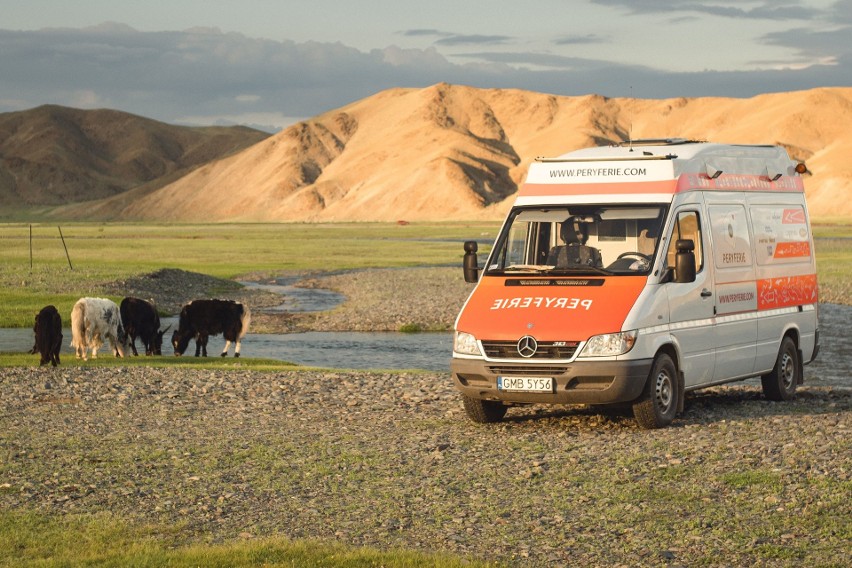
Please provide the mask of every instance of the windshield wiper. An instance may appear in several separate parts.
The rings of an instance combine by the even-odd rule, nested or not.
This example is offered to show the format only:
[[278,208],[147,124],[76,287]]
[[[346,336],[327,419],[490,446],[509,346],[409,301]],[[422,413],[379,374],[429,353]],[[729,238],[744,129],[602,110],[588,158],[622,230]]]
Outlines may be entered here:
[[503,269],[503,272],[532,272],[541,273],[550,271],[553,267],[549,265],[513,265]]

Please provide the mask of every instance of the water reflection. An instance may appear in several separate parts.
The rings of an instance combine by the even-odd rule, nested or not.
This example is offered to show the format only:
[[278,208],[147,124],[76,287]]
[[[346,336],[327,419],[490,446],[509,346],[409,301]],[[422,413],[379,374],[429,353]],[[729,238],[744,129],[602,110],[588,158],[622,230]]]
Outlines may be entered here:
[[391,332],[305,332],[307,333],[255,335],[246,338],[244,353],[248,353],[249,345],[253,356],[287,360],[308,366],[360,369],[422,369],[436,371],[449,371],[449,362],[452,346],[452,335],[448,333],[426,333],[410,334]]

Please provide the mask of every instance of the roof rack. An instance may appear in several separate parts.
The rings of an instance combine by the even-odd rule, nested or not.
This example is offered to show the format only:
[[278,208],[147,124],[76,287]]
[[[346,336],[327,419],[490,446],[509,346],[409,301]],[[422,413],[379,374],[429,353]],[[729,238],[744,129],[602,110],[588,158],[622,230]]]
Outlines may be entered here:
[[641,139],[629,141],[623,141],[613,145],[619,147],[642,146],[669,146],[696,143],[704,143],[704,140],[694,140],[682,138],[658,138],[656,139]]

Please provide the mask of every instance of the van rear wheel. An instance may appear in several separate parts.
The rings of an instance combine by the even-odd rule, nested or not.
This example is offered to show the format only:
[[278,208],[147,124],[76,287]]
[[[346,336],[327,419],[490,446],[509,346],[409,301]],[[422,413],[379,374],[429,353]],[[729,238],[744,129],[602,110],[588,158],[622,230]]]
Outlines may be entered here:
[[672,422],[676,414],[680,395],[675,364],[669,355],[662,353],[655,360],[645,386],[643,393],[633,406],[634,417],[639,426],[644,429],[655,429],[667,426]]
[[775,401],[784,401],[792,399],[795,395],[796,388],[800,378],[800,368],[798,351],[794,342],[789,336],[785,336],[781,343],[777,359],[773,370],[768,374],[761,376],[761,381],[764,395],[767,399]]
[[499,402],[482,400],[462,395],[463,403],[467,416],[473,421],[479,423],[492,423],[501,421],[505,415],[507,410],[507,406]]

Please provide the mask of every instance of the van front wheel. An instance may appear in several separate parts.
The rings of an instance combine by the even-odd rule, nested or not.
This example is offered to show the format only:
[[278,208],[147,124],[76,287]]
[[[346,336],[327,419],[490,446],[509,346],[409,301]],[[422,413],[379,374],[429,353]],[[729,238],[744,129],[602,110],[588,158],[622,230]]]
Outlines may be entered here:
[[507,406],[499,402],[482,400],[462,395],[463,403],[467,416],[473,421],[479,423],[490,423],[499,422],[505,415],[507,410]]
[[775,401],[785,401],[794,398],[799,378],[800,369],[798,353],[795,343],[790,337],[785,336],[781,343],[777,359],[773,370],[768,374],[761,376],[761,381],[764,395],[767,399]]
[[639,426],[644,429],[653,429],[665,427],[672,422],[676,414],[680,395],[677,377],[677,371],[673,361],[669,355],[662,353],[655,360],[642,394],[633,406],[634,417]]

